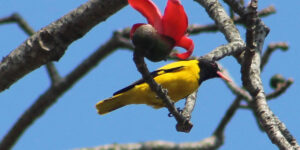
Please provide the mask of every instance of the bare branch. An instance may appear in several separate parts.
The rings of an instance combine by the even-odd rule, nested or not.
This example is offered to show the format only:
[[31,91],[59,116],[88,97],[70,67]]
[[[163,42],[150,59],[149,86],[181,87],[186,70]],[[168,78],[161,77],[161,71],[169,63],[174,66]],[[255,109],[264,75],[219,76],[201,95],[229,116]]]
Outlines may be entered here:
[[110,150],[114,149],[131,150],[153,150],[157,149],[162,150],[204,150],[215,149],[222,145],[221,141],[215,136],[211,136],[199,142],[190,142],[180,143],[178,144],[173,142],[161,141],[153,141],[141,143],[123,144],[113,144],[95,147],[93,148],[89,148],[87,149],[94,150]]
[[154,141],[142,143],[126,144],[115,144],[107,145],[91,148],[88,149],[100,149],[105,150],[114,149],[135,150],[153,149],[170,150],[207,150],[216,149],[220,147],[224,142],[224,135],[223,137],[224,130],[226,126],[229,122],[239,107],[239,104],[241,100],[241,97],[237,97],[227,111],[219,125],[216,129],[213,135],[198,142],[191,142],[179,143],[179,144],[171,142],[161,141]]
[[266,95],[266,99],[271,100],[269,99],[273,99],[279,96],[285,92],[290,86],[294,81],[292,80],[294,79],[289,79],[287,80],[283,83],[277,88],[273,92]]
[[45,113],[47,109],[55,103],[58,99],[61,96],[69,89],[80,79],[85,75],[101,61],[108,55],[113,52],[122,45],[119,41],[118,36],[116,36],[120,34],[114,34],[117,35],[113,37],[87,58],[70,73],[64,78],[63,78],[54,84],[40,96],[30,108],[26,110],[10,130],[4,137],[0,143],[0,149],[10,149],[26,129],[37,119]]
[[[17,13],[15,13],[10,16],[3,19],[2,18],[2,23],[0,19],[0,24],[3,23],[17,23],[22,30],[26,32],[29,36],[33,35],[35,32],[31,26]],[[46,64],[46,68],[50,78],[52,82],[53,83],[55,84],[60,78],[60,77],[53,63],[51,62],[50,62]]]
[[241,102],[242,98],[243,97],[237,96],[234,101],[228,109],[227,111],[223,117],[217,128],[215,129],[214,134],[214,135],[219,136],[223,136],[224,132],[226,126],[234,115],[237,110],[238,109],[240,105],[240,100]]
[[6,89],[15,82],[31,71],[51,61],[55,60],[59,60],[66,50],[69,45],[74,41],[80,38],[86,34],[90,29],[99,23],[105,20],[110,16],[122,8],[127,4],[127,0],[113,0],[105,1],[93,0],[89,0],[89,1],[69,13],[46,27],[42,29],[29,38],[22,44],[2,60],[0,64],[0,92]]
[[194,109],[195,103],[196,103],[197,95],[198,90],[196,90],[196,91],[189,95],[186,99],[185,106],[182,112],[182,115],[189,120],[191,119],[191,114]]
[[230,17],[229,17],[224,9],[221,5],[217,0],[194,0],[197,2],[201,4],[206,10],[209,15],[215,22],[219,29],[225,36],[228,42],[234,42],[238,41],[243,42],[240,36],[240,34]]
[[240,16],[242,17],[242,18],[246,16],[247,11],[243,4],[243,3],[240,2],[236,0],[222,0],[229,5],[234,11],[235,12]]
[[275,121],[277,124],[279,129],[284,136],[287,140],[293,147],[295,150],[299,150],[300,148],[300,147],[296,140],[286,127],[285,124],[284,124],[280,121],[278,117],[274,116]]
[[218,60],[226,56],[227,55],[233,55],[237,58],[240,63],[242,59],[240,54],[244,51],[246,45],[243,40],[242,40],[239,32],[230,17],[229,17],[224,9],[218,1],[219,0],[194,0],[197,2],[201,4],[206,10],[209,15],[215,22],[219,29],[225,36],[225,37],[229,43],[227,45],[221,46],[212,51],[208,54],[205,55],[204,58],[210,60]]
[[284,123],[280,122],[270,109],[267,104],[261,79],[260,78],[260,54],[264,40],[269,31],[269,30],[258,17],[256,12],[257,6],[257,0],[252,0],[250,4],[247,12],[243,12],[242,15],[247,14],[247,29],[247,50],[244,55],[244,62],[242,65],[242,76],[243,84],[247,89],[250,93],[254,99],[254,107],[256,114],[259,119],[262,126],[266,132],[273,143],[277,145],[281,149],[292,149],[293,147],[288,139],[285,134],[282,133],[278,126],[278,123],[282,124]]
[[289,47],[287,43],[285,42],[275,42],[277,43],[273,43],[269,44],[266,50],[262,56],[261,63],[261,67],[260,65],[261,70],[263,70],[269,59],[271,55],[275,50],[279,49],[283,51],[287,51]]
[[49,76],[53,85],[54,84],[60,83],[58,82],[62,79],[60,75],[59,75],[55,66],[53,63],[50,62],[46,64],[46,68]]
[[0,19],[0,24],[9,23],[17,23],[21,29],[27,33],[29,35],[33,35],[35,32],[33,28],[31,28],[31,26],[17,13],[15,13],[10,16]]
[[217,60],[219,60],[225,57],[226,56],[238,54],[245,48],[244,42],[240,41],[235,41],[237,42],[232,42],[225,45],[220,46],[216,48],[207,54],[204,54],[206,55],[200,57],[200,59],[204,59],[216,61]]
[[[219,31],[217,26],[216,24],[212,24],[202,25],[193,24],[189,26],[187,32],[190,34],[197,34],[205,32],[215,32]],[[270,6],[266,8],[265,8],[258,12],[258,15],[261,17],[266,17],[270,15],[275,13],[276,11],[275,7],[274,6]],[[234,17],[233,21],[237,24],[243,24],[244,22],[243,18],[236,16],[238,17]]]
[[230,78],[232,82],[225,82],[225,83],[227,86],[233,93],[234,94],[241,97],[247,101],[247,102],[251,102],[252,100],[252,96],[244,89],[238,86],[230,76],[228,71],[222,67],[222,69],[221,67],[223,73],[229,78]]

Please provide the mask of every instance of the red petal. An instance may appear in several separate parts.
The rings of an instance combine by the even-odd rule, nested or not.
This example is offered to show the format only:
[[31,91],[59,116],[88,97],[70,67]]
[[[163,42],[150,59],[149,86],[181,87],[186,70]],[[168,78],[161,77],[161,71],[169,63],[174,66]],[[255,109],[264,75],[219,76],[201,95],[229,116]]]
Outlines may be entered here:
[[143,16],[147,18],[148,23],[152,25],[156,30],[161,31],[162,29],[162,16],[160,11],[154,3],[150,0],[128,0],[128,3],[135,9],[140,12]]
[[131,39],[133,35],[137,28],[141,26],[142,25],[146,25],[143,23],[137,23],[139,24],[134,24],[131,29],[130,32],[130,37]]
[[167,6],[166,6],[163,18],[162,17],[163,29],[163,34],[172,38],[177,42],[181,39],[182,36],[184,36],[188,26],[188,20],[186,14],[182,5],[181,4],[180,0],[168,0]]
[[187,36],[183,36],[176,44],[176,46],[182,47],[186,49],[187,51],[187,52],[179,54],[176,54],[177,57],[181,59],[187,59],[192,53],[194,49],[194,44],[192,40],[193,39],[188,38]]

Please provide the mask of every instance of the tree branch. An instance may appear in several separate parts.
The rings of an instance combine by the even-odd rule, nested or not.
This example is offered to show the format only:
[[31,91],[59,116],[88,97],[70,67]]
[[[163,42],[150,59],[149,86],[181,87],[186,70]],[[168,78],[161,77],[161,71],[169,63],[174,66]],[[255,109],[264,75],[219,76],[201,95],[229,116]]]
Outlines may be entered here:
[[189,95],[186,99],[185,106],[181,114],[186,118],[188,119],[186,120],[190,120],[191,118],[191,114],[194,109],[197,97],[197,94],[198,90],[196,90],[196,91]]
[[228,42],[237,42],[235,41],[243,42],[243,40],[241,39],[239,31],[238,31],[230,17],[229,17],[224,9],[221,5],[217,0],[194,0],[203,6],[206,10],[209,15],[215,22],[219,29],[224,35]]
[[22,77],[33,70],[51,61],[55,60],[59,60],[66,50],[69,45],[74,41],[80,38],[86,34],[90,29],[99,23],[105,20],[110,16],[128,4],[126,0],[89,0],[89,1],[69,13],[46,27],[42,29],[29,38],[22,44],[2,60],[0,64],[0,92],[6,89],[15,82]]
[[46,68],[49,76],[51,80],[52,85],[53,84],[55,84],[60,83],[58,82],[62,79],[60,75],[59,75],[57,70],[55,66],[52,62],[50,62],[46,64]]
[[257,8],[257,0],[252,0],[249,6],[247,13],[242,13],[243,15],[247,14],[247,34],[246,38],[247,42],[247,51],[245,52],[244,59],[245,59],[241,69],[242,75],[243,84],[247,89],[250,93],[254,99],[254,107],[256,114],[258,117],[262,126],[267,133],[272,142],[277,145],[281,149],[292,149],[294,145],[292,145],[284,133],[283,133],[278,126],[279,122],[282,124],[279,120],[273,113],[270,109],[267,104],[265,95],[264,91],[260,77],[260,54],[264,40],[269,31],[259,18],[258,18],[256,10]]
[[[187,30],[188,33],[194,35],[192,34],[197,34],[205,32],[215,32],[219,31],[217,25],[215,24],[200,25],[194,24],[190,24]],[[261,17],[266,17],[275,13],[276,11],[275,7],[274,6],[270,6],[266,8],[265,8],[258,12],[258,15]],[[237,24],[243,24],[244,21],[243,18],[239,17],[234,17],[233,21]]]
[[214,135],[223,136],[226,125],[227,125],[237,110],[239,108],[241,100],[242,100],[242,97],[238,96],[237,96],[223,117],[217,128],[215,129],[214,134]]
[[113,144],[95,147],[93,148],[88,148],[92,150],[95,149],[108,150],[113,149],[134,150],[156,149],[165,150],[210,150],[219,148],[224,142],[224,131],[226,126],[229,122],[239,107],[239,104],[241,100],[241,97],[237,97],[227,111],[224,116],[217,128],[215,130],[212,136],[206,138],[198,142],[191,142],[179,143],[179,144],[171,142],[161,141],[154,141],[142,143],[124,144]]
[[13,13],[12,15],[4,18],[0,19],[0,24],[11,23],[17,23],[20,28],[28,35],[33,35],[35,32],[33,28],[31,28],[31,26],[17,13]]
[[263,70],[269,59],[271,55],[275,50],[279,49],[283,51],[287,51],[289,47],[287,43],[285,42],[275,42],[277,43],[273,43],[269,44],[267,48],[262,56],[261,61],[261,67],[260,65],[261,70]]
[[271,100],[269,99],[273,99],[279,96],[285,92],[292,84],[294,82],[293,79],[289,79],[287,80],[283,83],[281,83],[279,87],[274,90],[273,92],[266,95],[266,99]]
[[80,79],[85,75],[101,61],[118,48],[124,46],[120,42],[118,37],[122,35],[121,31],[115,33],[113,37],[104,44],[88,57],[79,65],[71,72],[65,77],[55,83],[57,84],[52,84],[52,86],[42,94],[40,96],[31,107],[27,109],[0,142],[0,149],[10,149],[18,139],[33,122],[45,113],[47,109],[55,103],[58,99],[61,96],[69,89]]
[[[3,23],[17,23],[22,30],[30,36],[32,36],[35,32],[33,28],[31,28],[31,26],[17,13],[15,13],[10,16],[3,19],[0,19],[0,24]],[[50,78],[52,82],[52,84],[54,84],[61,78],[56,69],[53,63],[51,62],[50,62],[46,64],[46,68]]]
[[227,70],[222,67],[222,74],[223,72],[225,76],[226,75],[229,79],[230,78],[232,82],[225,82],[225,83],[227,86],[233,93],[234,94],[241,97],[247,101],[247,102],[251,102],[252,100],[252,96],[244,89],[238,86],[230,76]]

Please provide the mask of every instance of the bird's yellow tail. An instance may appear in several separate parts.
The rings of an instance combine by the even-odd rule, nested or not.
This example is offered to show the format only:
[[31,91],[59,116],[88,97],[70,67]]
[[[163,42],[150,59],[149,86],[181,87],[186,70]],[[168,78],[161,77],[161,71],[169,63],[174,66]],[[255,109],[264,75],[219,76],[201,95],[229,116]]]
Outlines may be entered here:
[[101,115],[105,114],[122,107],[128,104],[126,99],[123,98],[122,94],[117,94],[119,95],[116,95],[112,97],[101,101],[96,104],[96,108],[97,108],[99,114]]

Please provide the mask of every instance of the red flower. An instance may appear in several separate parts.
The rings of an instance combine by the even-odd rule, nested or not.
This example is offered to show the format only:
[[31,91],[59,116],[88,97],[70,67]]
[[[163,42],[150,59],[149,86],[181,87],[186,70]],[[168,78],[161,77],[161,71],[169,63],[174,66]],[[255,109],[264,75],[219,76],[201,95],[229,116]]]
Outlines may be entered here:
[[[186,32],[188,25],[188,20],[186,14],[182,5],[181,4],[180,0],[168,0],[163,17],[160,11],[154,3],[150,0],[128,0],[129,4],[135,9],[141,13],[147,19],[148,23],[154,27],[157,30],[158,34],[169,37],[169,38],[173,39],[175,44],[171,47],[177,46],[185,48],[187,52],[179,54],[176,54],[177,57],[181,59],[187,59],[192,53],[194,48],[194,44],[192,40],[191,39],[187,37]],[[138,27],[145,24],[140,23],[133,25],[133,26],[130,33],[131,37]]]

